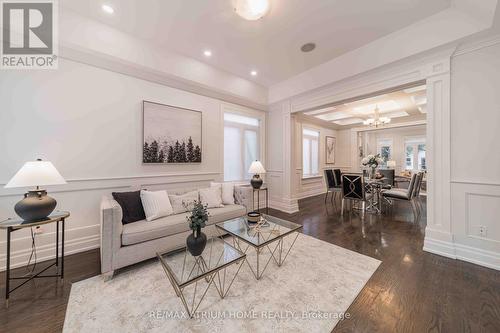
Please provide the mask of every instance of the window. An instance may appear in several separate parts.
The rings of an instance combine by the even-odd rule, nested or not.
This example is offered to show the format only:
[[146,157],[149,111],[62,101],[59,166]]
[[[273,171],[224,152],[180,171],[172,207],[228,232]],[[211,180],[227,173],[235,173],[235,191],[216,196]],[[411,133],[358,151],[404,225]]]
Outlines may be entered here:
[[425,159],[426,149],[425,138],[420,137],[418,138],[407,138],[405,141],[405,169],[408,170],[418,171],[422,170],[426,170],[426,157]]
[[425,159],[426,153],[426,145],[424,144],[419,144],[418,147],[418,169],[421,170],[426,170],[426,157]]
[[317,131],[307,129],[303,129],[303,176],[306,177],[315,176],[319,175],[319,139],[320,133]]
[[230,113],[224,113],[224,180],[228,181],[245,180],[250,179],[252,175],[248,174],[248,170],[253,160],[260,160],[260,122],[259,118],[251,117]]
[[383,160],[382,166],[386,166],[388,160],[391,160],[392,154],[392,147],[393,143],[391,139],[378,139],[377,142],[377,150]]

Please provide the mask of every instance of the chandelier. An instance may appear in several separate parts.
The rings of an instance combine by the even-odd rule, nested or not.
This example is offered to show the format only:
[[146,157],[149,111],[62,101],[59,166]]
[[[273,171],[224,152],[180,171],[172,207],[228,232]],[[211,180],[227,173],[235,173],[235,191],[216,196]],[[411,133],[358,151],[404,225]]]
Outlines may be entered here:
[[374,117],[366,120],[362,123],[365,125],[373,127],[377,127],[385,125],[390,123],[391,122],[391,118],[387,117],[380,117],[379,115],[379,111],[378,106],[377,106],[374,111]]

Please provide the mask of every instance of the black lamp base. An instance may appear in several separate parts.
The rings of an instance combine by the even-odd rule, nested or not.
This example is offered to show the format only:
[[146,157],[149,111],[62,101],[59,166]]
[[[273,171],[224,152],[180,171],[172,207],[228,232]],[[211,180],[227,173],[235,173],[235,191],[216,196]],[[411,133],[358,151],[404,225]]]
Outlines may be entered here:
[[33,221],[42,220],[48,217],[52,212],[55,208],[57,204],[56,200],[49,196],[45,190],[32,190],[25,194],[24,198],[16,204],[14,208],[15,212],[25,221]]
[[258,174],[255,174],[251,180],[250,182],[253,188],[256,189],[260,189],[263,183],[263,181]]

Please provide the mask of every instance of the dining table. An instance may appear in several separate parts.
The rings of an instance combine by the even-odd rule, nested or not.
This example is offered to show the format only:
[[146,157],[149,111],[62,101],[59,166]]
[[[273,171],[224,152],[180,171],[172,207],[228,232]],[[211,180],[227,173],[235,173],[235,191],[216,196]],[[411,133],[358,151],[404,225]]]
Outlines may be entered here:
[[385,180],[387,179],[384,177],[380,178],[366,178],[365,181],[367,188],[371,193],[366,210],[367,212],[372,213],[380,214],[382,210],[381,205],[381,192],[384,185],[386,185]]

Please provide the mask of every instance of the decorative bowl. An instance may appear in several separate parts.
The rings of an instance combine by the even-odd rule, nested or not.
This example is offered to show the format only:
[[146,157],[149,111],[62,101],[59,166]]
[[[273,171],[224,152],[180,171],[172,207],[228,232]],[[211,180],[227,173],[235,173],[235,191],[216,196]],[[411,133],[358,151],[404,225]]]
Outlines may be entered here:
[[259,222],[261,218],[261,214],[257,212],[253,211],[254,212],[249,212],[247,215],[247,221],[250,223],[255,223]]

